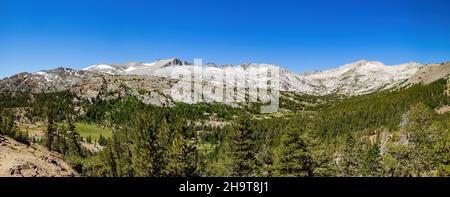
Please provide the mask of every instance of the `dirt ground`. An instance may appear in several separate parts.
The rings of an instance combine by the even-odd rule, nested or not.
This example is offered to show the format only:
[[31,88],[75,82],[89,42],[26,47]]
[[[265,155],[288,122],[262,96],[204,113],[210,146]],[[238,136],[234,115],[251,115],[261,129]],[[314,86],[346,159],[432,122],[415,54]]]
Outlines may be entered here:
[[41,145],[32,143],[30,146],[25,145],[5,136],[0,136],[0,177],[72,177],[79,176],[77,172],[72,169],[68,164],[64,162],[61,155],[50,151]]

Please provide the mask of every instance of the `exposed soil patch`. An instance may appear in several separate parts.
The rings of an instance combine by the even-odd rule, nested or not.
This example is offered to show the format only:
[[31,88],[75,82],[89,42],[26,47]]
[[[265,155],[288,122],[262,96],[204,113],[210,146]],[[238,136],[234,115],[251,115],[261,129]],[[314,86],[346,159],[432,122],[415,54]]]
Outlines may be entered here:
[[46,148],[38,144],[33,143],[29,146],[25,145],[5,136],[0,136],[0,177],[72,177],[79,176],[77,172],[72,169],[68,164],[64,162],[61,155],[47,150]]
[[450,106],[444,106],[436,110],[438,112],[436,113],[442,114],[446,114],[444,113],[450,112]]

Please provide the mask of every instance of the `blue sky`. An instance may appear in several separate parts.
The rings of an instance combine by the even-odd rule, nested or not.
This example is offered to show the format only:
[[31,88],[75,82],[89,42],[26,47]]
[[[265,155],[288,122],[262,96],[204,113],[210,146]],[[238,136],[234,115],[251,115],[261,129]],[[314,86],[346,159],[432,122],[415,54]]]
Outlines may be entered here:
[[237,64],[249,62],[270,63],[281,65],[297,72],[326,69],[362,59],[383,61],[387,64],[397,64],[412,61],[427,63],[450,61],[450,0],[398,0],[394,1],[372,0],[308,1],[294,0],[242,0],[238,1],[224,0],[164,0],[157,1],[129,0],[0,0],[0,78],[24,71],[36,71],[60,66],[77,68],[81,68],[98,63],[122,63],[130,61],[153,61],[157,59],[175,57],[190,61],[196,58],[203,58],[205,62],[228,63]]

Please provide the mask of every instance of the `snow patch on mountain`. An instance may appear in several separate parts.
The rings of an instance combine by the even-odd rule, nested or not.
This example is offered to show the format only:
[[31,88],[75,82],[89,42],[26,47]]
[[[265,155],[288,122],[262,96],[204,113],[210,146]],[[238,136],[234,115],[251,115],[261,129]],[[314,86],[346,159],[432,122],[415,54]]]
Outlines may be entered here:
[[[414,62],[398,65],[389,66],[377,61],[372,61],[362,60],[353,63],[344,65],[340,67],[323,71],[301,74],[296,74],[286,69],[280,67],[280,85],[279,90],[286,91],[293,91],[297,92],[317,95],[338,94],[357,95],[397,87],[403,84],[420,69],[424,66]],[[201,73],[195,73],[195,78],[201,79],[205,76],[216,78],[221,77],[225,73],[237,76],[242,76],[246,73],[259,73],[263,70],[276,65],[248,63],[237,66],[215,66],[215,64],[198,65],[192,66],[193,65],[175,58],[148,63],[130,63],[122,65],[104,65],[104,64],[93,66],[83,69],[86,70],[116,75],[127,75],[150,76],[173,78],[173,73],[182,73],[189,72],[193,70],[201,70]],[[257,79],[249,79],[247,84],[261,86],[265,86],[256,84]],[[233,81],[225,80],[226,83],[231,85]]]
[[354,63],[348,64],[337,68],[319,72],[299,75],[298,78],[308,86],[313,87],[308,89],[311,94],[325,95],[335,93],[351,95],[356,95],[368,93],[375,91],[392,88],[400,86],[418,71],[423,65],[413,62],[405,64],[390,66],[384,65],[383,63],[374,61],[361,60]]

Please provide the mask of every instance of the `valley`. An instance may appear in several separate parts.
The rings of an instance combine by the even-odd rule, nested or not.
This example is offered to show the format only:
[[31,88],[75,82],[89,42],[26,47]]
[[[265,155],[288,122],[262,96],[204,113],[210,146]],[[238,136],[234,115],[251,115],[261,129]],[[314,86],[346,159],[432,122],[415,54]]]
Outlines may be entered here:
[[[235,67],[211,65],[197,65],[175,58],[149,63],[105,64],[94,65],[81,70],[61,68],[33,73],[22,73],[0,80],[0,176],[83,176],[106,177],[173,177],[198,176],[207,177],[298,176],[302,177],[329,176],[425,177],[450,176],[450,116],[448,108],[450,104],[449,89],[450,63],[428,64],[410,63],[394,66],[386,66],[380,62],[360,61],[334,69],[318,72],[296,74],[277,66],[264,64],[245,64]],[[268,104],[253,96],[250,90],[238,86],[234,91],[225,93],[228,87],[240,81],[248,87],[254,85],[259,91],[266,86],[257,81],[262,78],[269,81],[278,80],[280,84],[270,91],[279,91],[278,110],[274,113],[262,113],[261,107]],[[171,73],[181,73],[197,67],[204,69],[200,74],[194,72],[192,86],[200,86],[202,91],[192,93],[191,97],[200,98],[197,102],[179,102],[173,96],[173,88],[182,80]],[[224,96],[242,96],[243,102],[216,102],[214,92],[206,90],[224,91]],[[278,68],[280,75],[263,75],[266,68]],[[225,73],[237,76],[231,81],[219,77]],[[224,83],[216,83],[206,76],[223,79]],[[251,76],[242,74],[249,71],[258,74]]]

